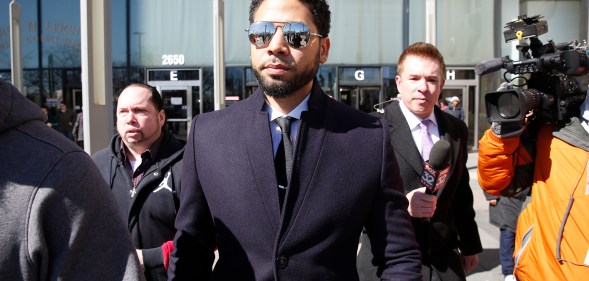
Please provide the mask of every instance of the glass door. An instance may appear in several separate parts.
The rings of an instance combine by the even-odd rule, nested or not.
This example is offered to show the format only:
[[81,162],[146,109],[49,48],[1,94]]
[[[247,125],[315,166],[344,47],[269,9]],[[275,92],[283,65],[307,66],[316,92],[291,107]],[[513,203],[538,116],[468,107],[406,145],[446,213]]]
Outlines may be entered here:
[[477,148],[478,143],[478,139],[477,126],[476,122],[478,122],[475,112],[476,108],[475,103],[475,96],[476,86],[471,86],[466,85],[464,86],[456,86],[444,87],[442,94],[440,95],[440,99],[447,99],[449,106],[453,97],[458,97],[460,101],[458,105],[462,109],[464,118],[463,120],[466,124],[468,129],[469,148]]
[[381,92],[380,88],[370,87],[358,87],[359,94],[358,109],[368,113],[376,111],[375,106],[381,102],[380,97],[380,92]]
[[339,100],[344,103],[349,105],[355,108],[368,113],[376,111],[374,106],[380,103],[380,93],[381,91],[379,87],[373,87],[341,86],[339,93]]
[[186,140],[190,126],[189,125],[193,115],[193,101],[190,87],[182,86],[184,87],[162,87],[160,90],[164,103],[164,110],[166,114],[166,123],[165,128],[175,136],[180,139]]
[[459,99],[458,107],[462,109],[463,113],[463,121],[468,124],[468,116],[467,112],[469,112],[468,103],[467,86],[451,86],[449,87],[444,87],[439,99],[442,100],[442,99],[446,101],[448,106],[452,105],[452,101],[455,97]]

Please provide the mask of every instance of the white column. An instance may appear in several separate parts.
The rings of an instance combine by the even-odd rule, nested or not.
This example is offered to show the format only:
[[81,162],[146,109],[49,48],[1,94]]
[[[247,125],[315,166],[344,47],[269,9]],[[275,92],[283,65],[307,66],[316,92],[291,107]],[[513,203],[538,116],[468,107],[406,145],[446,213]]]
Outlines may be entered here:
[[426,43],[429,43],[435,45],[437,44],[437,0],[426,0],[426,16],[425,14],[426,20],[425,26],[426,28]]
[[224,0],[213,0],[213,22],[214,66],[214,108],[216,111],[225,107],[225,72],[224,49]]
[[[589,1],[587,0],[583,0],[583,7],[585,11],[584,13],[581,13],[582,16],[584,14],[587,15],[589,14]],[[589,20],[586,16],[585,18],[586,30],[585,39],[586,37],[589,41]]]
[[11,69],[12,83],[23,95],[27,95],[23,90],[22,76],[23,76],[22,62],[21,43],[21,26],[20,5],[17,4],[15,0],[12,0],[9,5],[10,31],[10,39],[11,61]]
[[87,153],[92,154],[101,149],[108,146],[114,130],[113,123],[112,65],[111,44],[111,0],[94,1],[90,0],[80,0],[81,33],[82,77],[82,103],[84,123],[84,148]]

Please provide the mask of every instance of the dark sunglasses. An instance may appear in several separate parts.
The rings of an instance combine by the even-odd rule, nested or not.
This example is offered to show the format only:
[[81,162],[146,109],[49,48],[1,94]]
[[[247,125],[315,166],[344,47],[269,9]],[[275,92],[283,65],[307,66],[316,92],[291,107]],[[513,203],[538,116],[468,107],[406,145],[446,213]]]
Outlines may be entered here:
[[265,21],[253,22],[247,30],[250,42],[254,45],[260,47],[266,46],[272,39],[278,27],[282,28],[283,35],[288,44],[294,48],[304,48],[309,42],[312,34],[321,38],[325,37],[319,34],[311,32],[309,26],[300,22],[287,22],[282,25],[277,25],[273,22]]

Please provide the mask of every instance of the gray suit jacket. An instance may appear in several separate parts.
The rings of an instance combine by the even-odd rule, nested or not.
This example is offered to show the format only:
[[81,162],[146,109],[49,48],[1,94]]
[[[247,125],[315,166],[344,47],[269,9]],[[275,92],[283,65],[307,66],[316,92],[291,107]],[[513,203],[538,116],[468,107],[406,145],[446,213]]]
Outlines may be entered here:
[[[386,127],[379,119],[346,106],[326,96],[315,81],[308,105],[310,109],[302,114],[294,162],[293,175],[288,188],[283,213],[279,208],[278,196],[268,115],[263,109],[265,102],[263,91],[258,90],[249,98],[220,111],[203,114],[195,118],[185,152],[180,206],[176,222],[177,232],[169,270],[170,280],[186,280],[200,278],[214,280],[358,280],[356,269],[356,252],[361,231],[365,226],[373,242],[374,263],[379,266],[384,280],[420,280],[420,258],[407,210],[407,203]],[[214,246],[218,247],[220,257],[212,273],[211,269]]]

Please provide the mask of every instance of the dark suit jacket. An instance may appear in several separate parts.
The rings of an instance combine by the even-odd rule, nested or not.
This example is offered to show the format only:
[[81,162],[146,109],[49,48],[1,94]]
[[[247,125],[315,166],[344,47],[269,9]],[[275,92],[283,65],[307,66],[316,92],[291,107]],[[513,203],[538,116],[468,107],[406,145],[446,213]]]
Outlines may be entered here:
[[[178,230],[175,240],[175,249],[171,255],[169,273],[171,280],[273,280],[358,280],[356,269],[356,255],[360,234],[364,225],[373,241],[374,262],[380,265],[384,279],[420,280],[420,258],[411,225],[401,181],[385,125],[380,120],[335,101],[326,96],[315,81],[308,105],[310,109],[302,114],[292,178],[285,201],[284,212],[280,212],[268,115],[263,109],[265,101],[263,91],[257,90],[250,98],[219,111],[203,114],[194,118],[184,157],[183,184],[176,224]],[[211,274],[214,246],[218,246],[219,258]]]
[[[467,129],[465,123],[434,107],[434,113],[437,120],[440,138],[450,142],[451,148],[450,164],[451,169],[448,181],[437,193],[437,207],[431,223],[419,218],[412,219],[416,235],[422,254],[424,264],[433,264],[439,269],[444,270],[449,266],[461,266],[449,263],[456,260],[454,249],[458,249],[465,255],[473,255],[482,251],[482,247],[475,218],[475,212],[473,208],[473,194],[469,184],[469,173],[466,167],[467,155]],[[406,193],[423,186],[420,182],[420,178],[424,165],[422,158],[414,141],[408,124],[400,108],[399,101],[394,101],[385,108],[384,118],[389,124],[392,144],[401,173]]]

